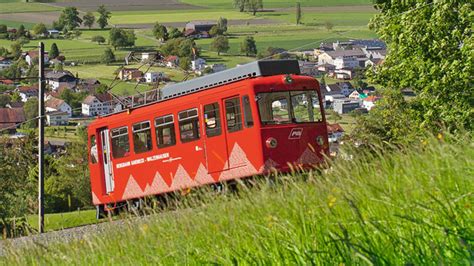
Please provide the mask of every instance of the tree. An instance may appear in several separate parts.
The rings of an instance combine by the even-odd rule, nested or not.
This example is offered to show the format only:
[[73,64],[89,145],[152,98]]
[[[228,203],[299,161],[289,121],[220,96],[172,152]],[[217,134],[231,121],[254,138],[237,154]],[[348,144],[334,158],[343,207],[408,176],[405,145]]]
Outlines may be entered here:
[[112,28],[109,33],[109,37],[110,43],[114,48],[115,49],[118,47],[127,47],[134,46],[135,44],[136,37],[133,31],[134,30],[127,30],[116,28]]
[[26,120],[33,120],[26,123],[26,127],[31,128],[33,128],[37,127],[37,120],[35,119],[38,115],[38,99],[36,98],[30,98],[24,105],[24,111]]
[[175,29],[174,27],[170,29],[168,33],[168,37],[169,39],[173,39],[183,37],[183,33],[176,28]]
[[99,13],[99,18],[97,19],[97,23],[101,29],[104,29],[108,24],[108,20],[109,20],[111,16],[111,12],[106,9],[104,5],[102,5],[98,8],[97,12]]
[[48,32],[46,27],[45,24],[41,23],[37,23],[39,24],[35,24],[35,25],[32,29],[33,33],[36,35],[46,35],[47,33]]
[[20,102],[22,98],[21,97],[19,93],[20,92],[15,91],[11,96],[11,102]]
[[193,40],[181,37],[182,38],[170,39],[169,39],[165,44],[160,47],[160,52],[164,55],[166,56],[171,55],[176,55],[180,57],[186,57],[190,58],[193,56],[199,56],[199,50],[196,46],[195,42]]
[[24,26],[22,23],[17,30],[16,34],[15,38],[16,36],[16,39],[18,39],[25,36],[26,31]]
[[100,45],[101,43],[105,43],[106,39],[102,36],[100,35],[96,35],[92,37],[91,40],[92,42],[96,42]]
[[234,0],[233,3],[234,7],[239,9],[240,12],[244,12],[246,6],[246,2],[249,0]]
[[74,37],[78,39],[82,34],[83,33],[79,30],[74,30],[73,33]]
[[58,72],[63,71],[64,69],[63,64],[61,63],[56,63],[54,66],[54,70]]
[[62,12],[59,18],[58,23],[64,28],[68,31],[73,30],[78,27],[82,24],[82,20],[79,16],[79,13],[76,7],[66,7]]
[[56,44],[57,43],[53,43],[51,46],[51,48],[49,52],[49,58],[52,59],[53,59],[59,56],[60,53],[58,48]]
[[60,31],[62,31],[64,29],[64,25],[61,22],[57,21],[53,21],[52,23],[52,27],[57,30]]
[[337,112],[332,109],[328,109],[327,112],[328,115],[332,118],[334,123],[336,123],[342,119],[342,116]]
[[230,48],[228,38],[225,36],[216,36],[213,41],[211,45],[212,48],[215,52],[216,50],[219,56],[221,52],[227,52],[229,49]]
[[155,38],[161,41],[162,42],[164,42],[168,40],[168,32],[166,27],[165,26],[158,23],[155,23],[155,24],[152,31]]
[[333,26],[332,22],[328,21],[325,21],[325,29],[326,27],[327,31],[331,31],[333,27]]
[[225,34],[223,33],[227,32],[227,28],[228,20],[226,18],[220,17],[217,22],[217,26],[221,33],[221,34]]
[[95,21],[95,17],[92,12],[87,12],[83,17],[83,22],[84,26],[87,26],[90,30],[93,25]]
[[301,24],[302,13],[301,10],[301,6],[300,2],[297,2],[296,5],[296,23],[297,25]]
[[11,97],[7,94],[0,94],[0,108],[4,108],[6,104],[12,103],[11,102]]
[[10,47],[11,47],[11,53],[15,60],[16,60],[20,57],[22,52],[21,45],[19,42],[13,42]]
[[209,30],[209,34],[212,36],[216,36],[224,34],[223,33],[220,28],[216,25],[214,26]]
[[247,56],[251,55],[254,56],[257,54],[257,50],[256,43],[253,37],[249,36],[247,36],[241,44],[241,52],[245,53],[246,57]]
[[247,10],[251,11],[254,16],[255,16],[257,11],[263,9],[263,1],[261,0],[247,0],[246,3]]
[[6,25],[2,24],[0,24],[0,34],[5,33],[7,33],[8,32],[7,27]]
[[113,52],[110,48],[106,48],[102,57],[101,62],[107,64],[109,64],[115,61],[115,56]]
[[179,61],[179,65],[182,70],[187,71],[190,69],[191,61],[192,60],[188,57],[181,57]]

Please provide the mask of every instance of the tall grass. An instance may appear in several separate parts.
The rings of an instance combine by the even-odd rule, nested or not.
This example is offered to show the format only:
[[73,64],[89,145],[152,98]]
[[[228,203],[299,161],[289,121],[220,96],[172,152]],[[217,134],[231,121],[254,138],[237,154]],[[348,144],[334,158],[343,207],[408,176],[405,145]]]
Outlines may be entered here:
[[10,250],[6,258],[5,264],[149,264],[319,264],[362,264],[429,265],[435,264],[468,265],[473,262],[474,226],[473,204],[474,148],[470,139],[452,144],[433,138],[415,147],[394,149],[389,152],[355,153],[352,159],[341,159],[320,174],[315,172],[292,176],[280,176],[275,179],[263,179],[253,187],[241,186],[238,194],[217,195],[210,193],[189,196],[179,201],[177,210],[151,216],[138,222],[132,219],[119,229],[110,229],[107,233],[88,238],[69,244],[59,244],[48,247],[31,247],[25,250]]

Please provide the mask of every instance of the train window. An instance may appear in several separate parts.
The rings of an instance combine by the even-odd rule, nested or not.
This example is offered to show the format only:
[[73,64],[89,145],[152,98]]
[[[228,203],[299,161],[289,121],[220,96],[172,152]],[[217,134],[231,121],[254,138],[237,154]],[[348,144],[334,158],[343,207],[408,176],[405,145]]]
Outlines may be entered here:
[[244,114],[244,123],[247,128],[253,127],[254,123],[251,110],[249,96],[246,95],[242,97],[243,106]]
[[171,146],[176,144],[175,130],[174,123],[174,119],[173,115],[168,115],[160,117],[159,117],[155,119],[156,134],[158,147],[161,148]]
[[229,132],[233,132],[238,131],[242,129],[241,112],[240,106],[240,102],[239,98],[233,98],[225,101],[226,115],[227,129]]
[[309,97],[311,100],[312,110],[314,117],[314,121],[322,121],[322,114],[321,107],[319,103],[319,99],[317,91],[310,91],[309,93]]
[[96,139],[95,135],[92,135],[90,138],[90,160],[92,164],[96,164],[98,161],[98,153]]
[[291,102],[293,110],[293,118],[294,122],[298,123],[301,122],[310,122],[314,121],[313,107],[311,104],[311,100],[309,95],[309,91],[296,91],[290,93],[291,95]]
[[120,128],[112,129],[111,131],[112,145],[112,153],[114,158],[121,158],[129,155],[130,150],[129,145],[128,128],[126,127],[122,127]]
[[186,110],[179,113],[178,112],[178,117],[180,132],[180,138],[182,142],[187,142],[199,139],[199,123],[197,107],[192,109]]
[[219,110],[219,106],[217,102],[215,103],[209,104],[204,106],[204,116],[205,122],[206,134],[208,137],[217,136],[221,134],[221,124]]
[[133,135],[134,149],[135,153],[142,153],[148,151],[152,149],[152,141],[150,123],[149,121],[145,121],[143,122],[137,123],[132,126],[133,131]]

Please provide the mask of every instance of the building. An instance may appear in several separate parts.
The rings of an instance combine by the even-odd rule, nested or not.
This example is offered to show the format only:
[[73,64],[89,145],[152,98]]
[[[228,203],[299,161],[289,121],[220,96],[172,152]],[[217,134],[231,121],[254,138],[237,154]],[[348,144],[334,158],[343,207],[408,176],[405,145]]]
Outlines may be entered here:
[[25,116],[23,109],[24,108],[0,108],[0,130],[5,131],[10,134],[15,134],[16,130],[20,125],[22,123],[26,121]]
[[207,38],[211,37],[209,33],[212,27],[217,26],[217,22],[215,21],[190,21],[185,25],[184,34],[185,37],[203,38]]
[[342,98],[344,99],[334,99],[333,104],[333,110],[340,114],[345,114],[350,112],[360,107],[360,102],[361,101],[352,99],[346,98]]
[[111,113],[113,110],[112,96],[108,93],[103,93],[105,94],[96,94],[87,96],[82,103],[82,114],[86,116],[90,116],[105,115]]
[[141,61],[144,62],[149,61],[153,61],[157,59],[158,57],[158,53],[156,52],[142,52],[141,55]]
[[344,135],[344,130],[338,123],[332,124],[327,123],[328,141],[331,142],[338,142]]
[[163,72],[148,72],[144,74],[144,76],[145,82],[150,83],[152,83],[163,80],[167,77],[166,76]]
[[52,29],[47,31],[47,35],[54,38],[58,37],[60,34],[60,32],[59,31],[55,29]]
[[0,56],[0,71],[4,70],[8,68],[12,65],[12,61],[3,57]]
[[369,96],[364,99],[363,98],[362,107],[363,107],[367,109],[369,111],[375,106],[376,100],[377,102],[380,98],[381,97],[373,96]]
[[334,77],[337,79],[344,80],[351,80],[353,78],[354,74],[355,73],[351,70],[353,69],[338,69],[334,71],[333,76]]
[[[37,50],[31,50],[25,53],[24,54],[25,61],[27,62],[29,66],[33,65],[36,60],[38,60],[39,51]],[[44,54],[44,63],[49,63],[49,59],[48,52],[45,51]]]
[[21,86],[17,87],[17,90],[21,98],[22,103],[23,102],[26,102],[29,98],[34,97],[38,97],[38,85],[35,85],[31,86]]
[[142,78],[143,74],[144,73],[136,68],[121,68],[118,74],[119,79],[124,80],[139,80]]
[[299,61],[299,63],[300,71],[302,75],[313,76],[317,76],[319,72],[318,70],[317,63],[318,62],[310,61]]
[[166,66],[170,68],[174,68],[178,66],[179,64],[179,57],[177,56],[169,56],[167,57],[166,57],[164,61],[165,61]]
[[55,91],[61,87],[65,87],[72,88],[76,86],[78,82],[78,80],[71,72],[67,71],[51,71],[44,74],[47,81],[47,83],[51,88],[54,92]]
[[54,126],[67,125],[69,121],[70,116],[69,115],[67,112],[57,111],[53,111],[55,112],[48,112],[46,113],[46,117],[47,125],[50,126]]
[[329,51],[321,53],[318,57],[318,65],[330,64],[335,66],[336,69],[351,68],[360,67],[363,61],[364,65],[361,67],[365,66],[365,60],[368,59],[365,54],[361,49],[354,49],[352,50],[343,50]]
[[206,66],[206,60],[205,60],[201,58],[197,58],[197,59],[191,61],[191,69],[194,71],[198,71],[203,70]]
[[64,100],[56,98],[52,96],[48,96],[45,100],[45,108],[46,112],[63,112],[67,113],[70,118],[72,115],[72,108]]

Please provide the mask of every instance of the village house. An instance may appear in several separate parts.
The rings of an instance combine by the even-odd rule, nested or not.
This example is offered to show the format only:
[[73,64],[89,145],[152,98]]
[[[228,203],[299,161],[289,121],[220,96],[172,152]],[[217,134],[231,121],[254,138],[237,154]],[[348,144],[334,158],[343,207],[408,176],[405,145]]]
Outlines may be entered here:
[[84,100],[82,103],[82,114],[86,116],[90,116],[105,115],[111,113],[113,109],[112,96],[108,93],[103,93],[105,94],[100,94],[88,95]]
[[299,63],[300,71],[302,75],[313,76],[317,76],[318,74],[317,62],[311,61],[298,61]]
[[215,21],[190,21],[185,25],[184,34],[185,37],[203,38],[207,38],[211,37],[209,33],[212,27],[217,26],[217,22]]
[[[38,60],[39,51],[37,50],[30,50],[23,54],[26,62],[27,62],[29,66],[33,65],[36,60]],[[49,59],[48,52],[45,51],[44,54],[44,61],[46,64],[49,63]]]
[[13,109],[14,108],[23,108],[24,106],[24,102],[12,102],[7,104],[4,106],[7,108]]
[[23,109],[24,108],[0,108],[0,130],[9,134],[14,134],[16,133],[16,129],[19,128],[20,124],[26,121],[25,119],[25,115]]
[[376,100],[377,102],[380,98],[381,97],[373,96],[369,96],[364,99],[363,98],[362,107],[363,107],[367,109],[369,111],[375,106]]
[[360,102],[361,101],[352,99],[346,98],[342,99],[334,99],[333,106],[333,110],[340,114],[345,114],[350,112],[360,107]]
[[54,91],[58,90],[59,88],[65,86],[63,87],[73,88],[77,85],[78,81],[78,80],[71,72],[67,71],[50,71],[45,73],[45,76],[47,83],[51,88]]
[[329,76],[331,76],[337,79],[344,80],[350,80],[352,79],[354,75],[354,71],[351,69],[337,69]]
[[0,80],[0,84],[13,86],[15,83],[13,80],[7,79],[2,79],[4,80]]
[[141,61],[144,62],[149,61],[153,61],[157,59],[158,55],[158,53],[156,52],[142,52],[141,55]]
[[11,60],[4,57],[1,57],[0,55],[0,71],[4,70],[8,68],[12,65],[12,61]]
[[204,70],[204,69],[206,66],[206,60],[205,60],[201,58],[196,58],[196,59],[191,61],[191,69],[194,71],[199,71]]
[[330,64],[335,66],[335,69],[339,69],[350,68],[350,69],[358,67],[364,67],[366,62],[367,58],[364,52],[360,49],[355,49],[353,50],[344,50],[330,51],[324,52],[318,56],[318,65]]
[[64,100],[56,98],[50,95],[51,96],[47,96],[45,100],[45,108],[46,112],[56,112],[58,111],[67,113],[70,118],[72,115],[72,108]]
[[34,97],[38,97],[38,85],[34,85],[30,86],[20,86],[16,89],[18,92],[21,98],[22,103],[23,102],[26,102],[29,98]]
[[159,81],[165,80],[166,79],[166,75],[162,72],[148,72],[144,74],[144,78],[145,82],[149,83],[153,83]]
[[139,80],[142,78],[143,74],[144,73],[136,68],[123,68],[119,71],[118,75],[119,79],[124,80]]
[[337,142],[341,140],[344,135],[344,130],[338,123],[332,124],[327,123],[328,141],[331,142]]
[[69,114],[66,112],[58,111],[54,111],[52,112],[47,112],[46,115],[46,121],[48,126],[54,126],[67,125],[69,121]]
[[179,64],[179,57],[177,56],[169,56],[167,57],[166,57],[164,61],[165,61],[165,63],[166,67],[171,68],[176,68]]
[[47,35],[53,38],[57,38],[60,34],[61,33],[57,30],[55,29],[51,29],[47,31]]

